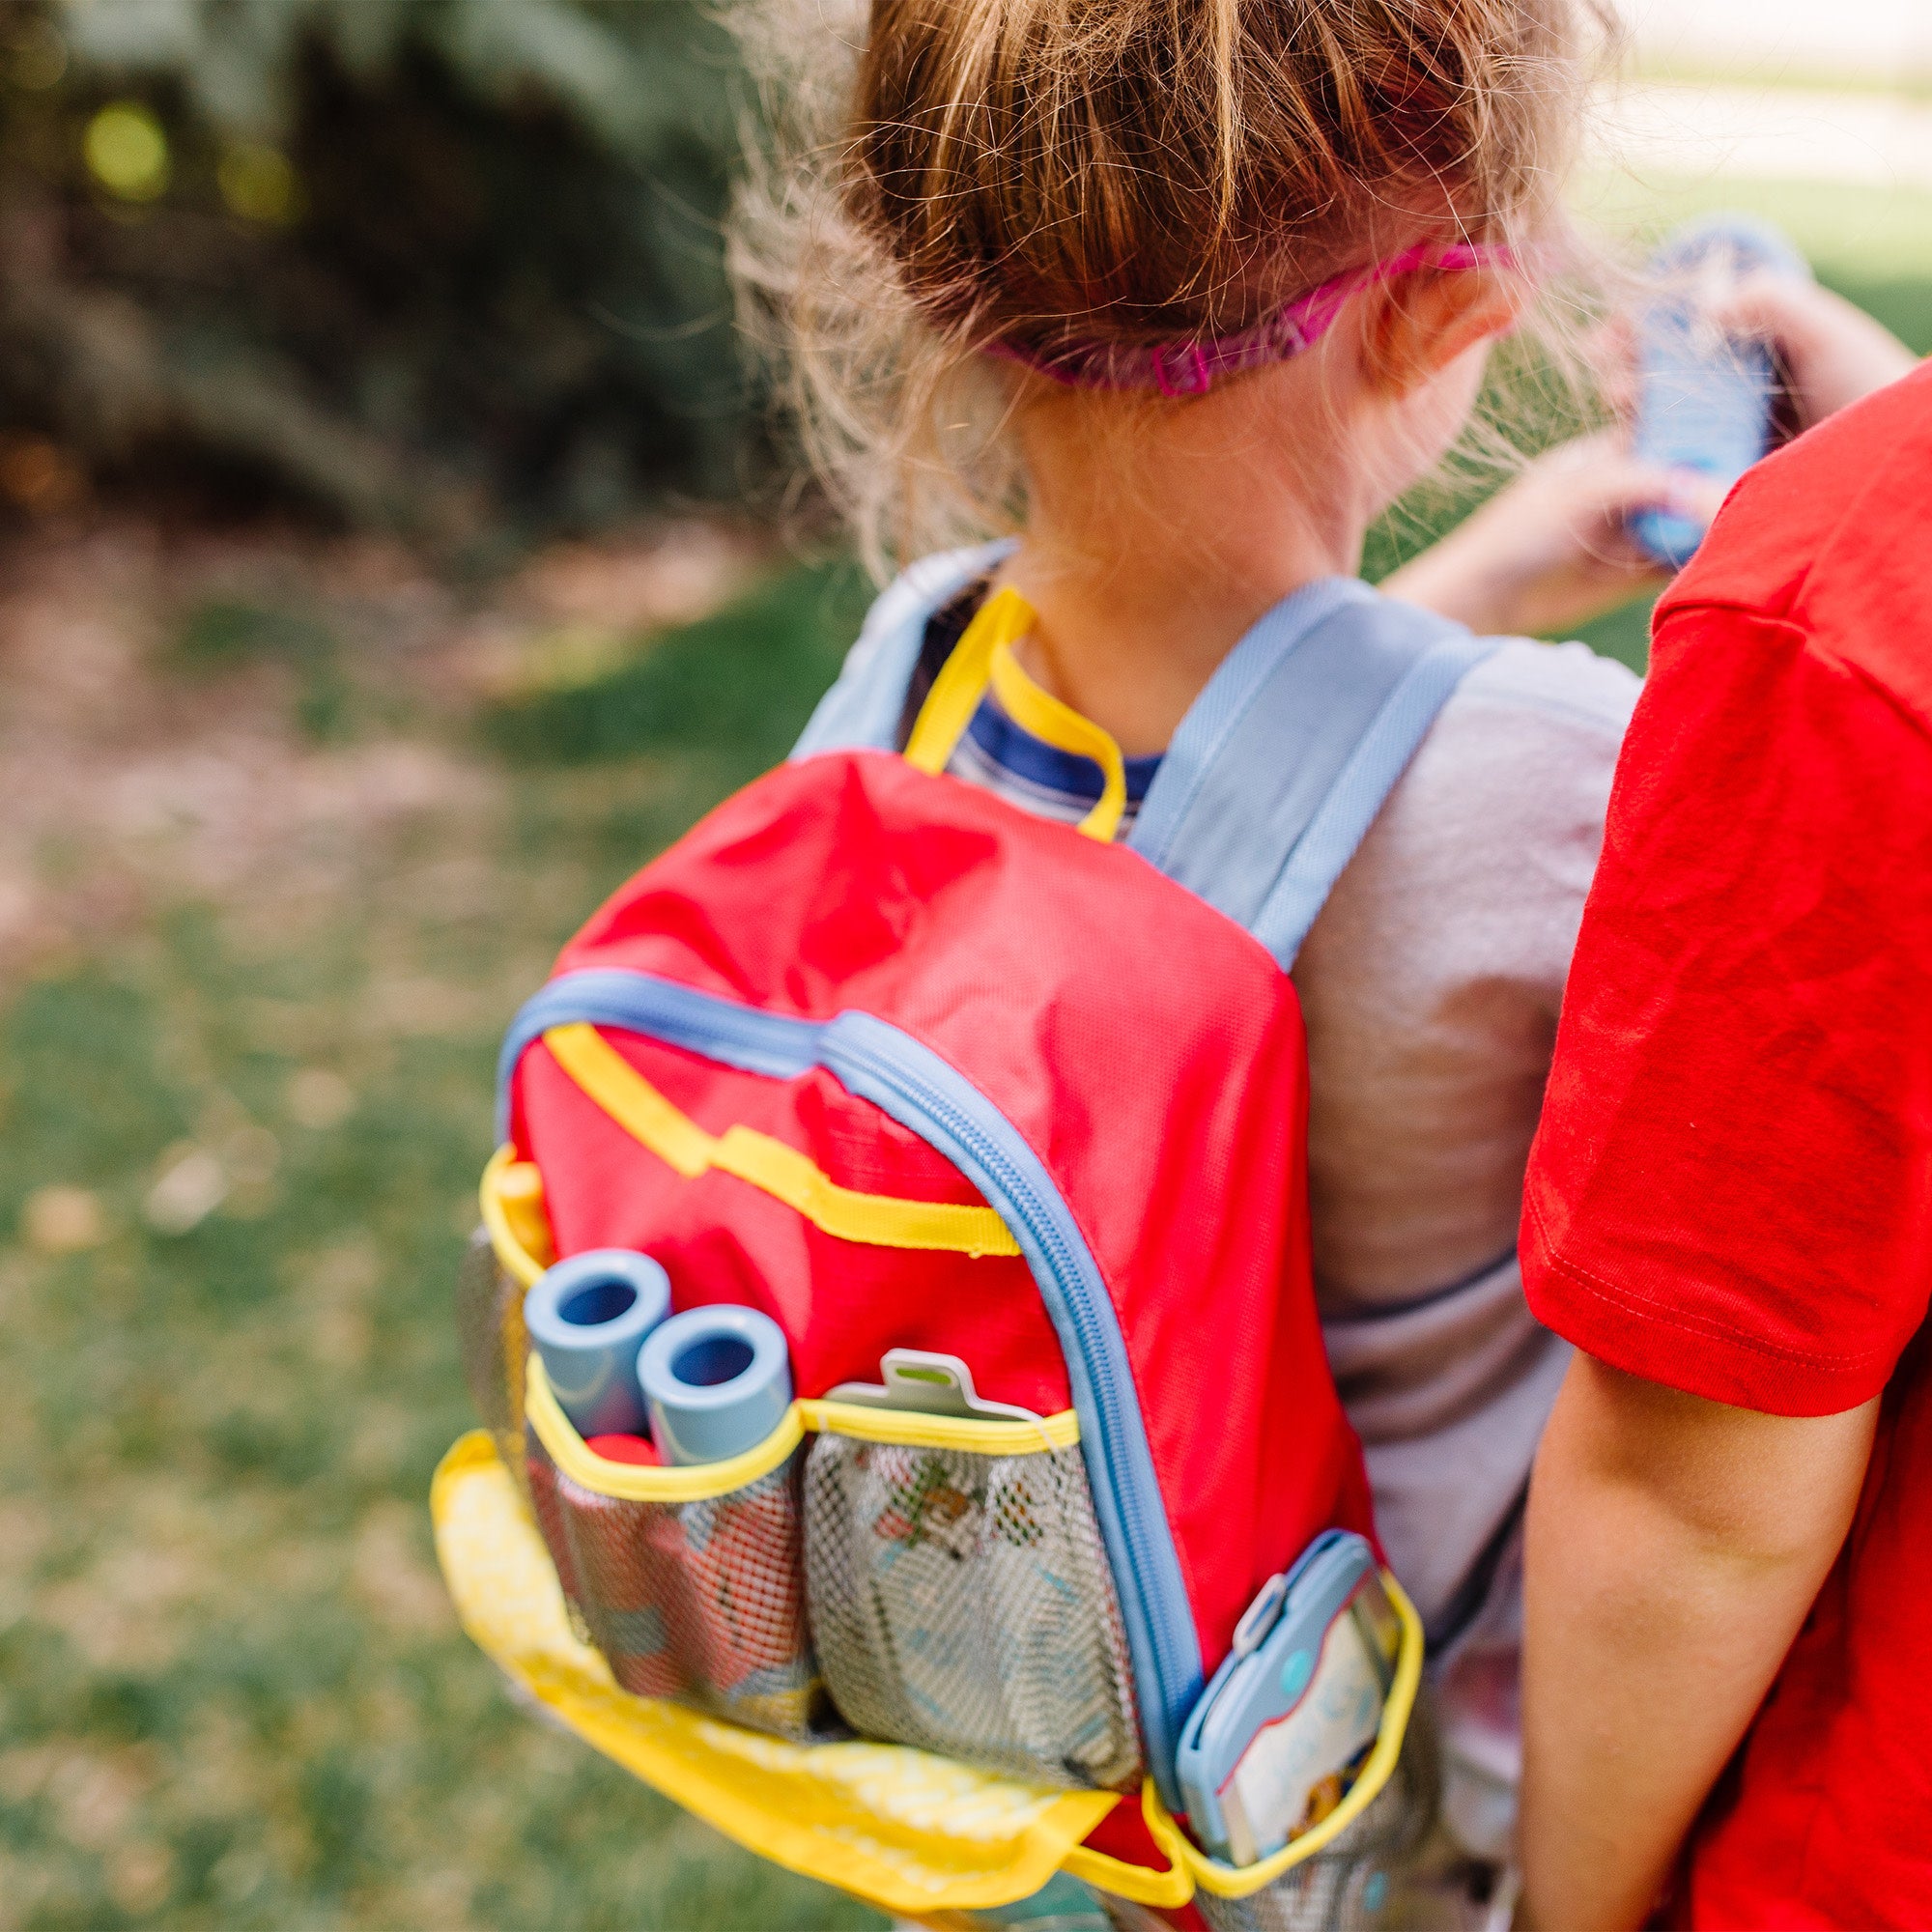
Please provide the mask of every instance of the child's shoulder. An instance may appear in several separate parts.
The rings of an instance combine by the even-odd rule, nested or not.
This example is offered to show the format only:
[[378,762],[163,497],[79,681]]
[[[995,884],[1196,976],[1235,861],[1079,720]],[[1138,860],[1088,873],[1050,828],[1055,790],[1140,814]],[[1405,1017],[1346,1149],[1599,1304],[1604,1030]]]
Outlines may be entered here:
[[1551,644],[1521,639],[1507,639],[1466,676],[1445,710],[1443,721],[1486,722],[1492,729],[1508,721],[1515,729],[1621,741],[1641,689],[1641,680],[1627,667],[1578,641]]
[[1538,850],[1581,839],[1595,849],[1623,736],[1642,685],[1634,672],[1579,642],[1553,645],[1513,638],[1467,673],[1439,715],[1391,799],[1391,818],[1427,846],[1475,838],[1500,848]]

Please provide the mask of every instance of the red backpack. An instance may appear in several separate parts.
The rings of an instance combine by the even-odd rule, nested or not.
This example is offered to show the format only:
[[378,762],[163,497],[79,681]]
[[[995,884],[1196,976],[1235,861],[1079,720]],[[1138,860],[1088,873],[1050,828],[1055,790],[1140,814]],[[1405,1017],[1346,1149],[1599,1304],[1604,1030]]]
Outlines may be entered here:
[[[782,1328],[796,1401],[768,1449],[741,1459],[726,1495],[664,1503],[649,1525],[611,1515],[611,1487],[509,1337],[530,1493],[576,1618],[629,1691],[668,1696],[807,1745],[843,1726],[1040,1784],[1140,1793],[1172,1858],[1179,1734],[1253,1599],[1326,1528],[1374,1533],[1366,1473],[1327,1369],[1311,1279],[1306,1185],[1307,1065],[1299,1006],[1286,968],[1330,887],[1449,692],[1488,645],[1350,581],[1314,584],[1267,615],[1227,661],[1178,733],[1127,840],[1117,844],[1122,760],[1110,741],[1027,683],[1009,650],[1030,613],[1009,592],[987,604],[943,666],[898,755],[929,614],[988,567],[983,551],[935,562],[887,595],[795,758],[726,802],[614,895],[573,940],[504,1042],[498,1176],[542,1204],[539,1262],[607,1248],[644,1251],[666,1268],[675,1310],[727,1303],[762,1311]],[[1101,764],[1104,795],[1081,828],[1038,818],[943,771],[988,683],[1018,722]],[[850,1399],[896,1350],[957,1359],[969,1373],[929,1425]],[[1160,1864],[1126,1812],[1111,1829],[1124,1856]],[[1211,1898],[1256,1888],[1223,1866]]]

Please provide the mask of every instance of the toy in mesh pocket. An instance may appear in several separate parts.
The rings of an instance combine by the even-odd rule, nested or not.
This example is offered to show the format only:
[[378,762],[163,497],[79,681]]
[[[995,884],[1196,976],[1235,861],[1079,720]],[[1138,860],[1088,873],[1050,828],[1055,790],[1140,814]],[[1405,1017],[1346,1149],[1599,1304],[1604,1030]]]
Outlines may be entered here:
[[798,1741],[827,1734],[825,1700],[806,1624],[801,1589],[797,1454],[751,1482],[717,1497],[676,1502],[632,1500],[599,1494],[561,1472],[533,1434],[527,1449],[532,1502],[574,1618],[608,1661],[618,1684],[637,1694],[675,1698],[754,1728]]
[[1223,1898],[1203,1887],[1193,1901],[1212,1932],[1373,1932],[1403,1868],[1420,1849],[1435,1820],[1438,1799],[1437,1744],[1426,1694],[1418,1693],[1396,1764],[1381,1790],[1335,1839],[1263,1889],[1243,1898]]
[[1127,1789],[1140,1777],[1142,1760],[1120,1615],[1078,1447],[1002,1456],[878,1443],[825,1434],[812,1442],[806,1467],[806,1571],[813,1633],[831,1694],[844,1719],[862,1734],[936,1750],[981,1766],[1062,1786]]

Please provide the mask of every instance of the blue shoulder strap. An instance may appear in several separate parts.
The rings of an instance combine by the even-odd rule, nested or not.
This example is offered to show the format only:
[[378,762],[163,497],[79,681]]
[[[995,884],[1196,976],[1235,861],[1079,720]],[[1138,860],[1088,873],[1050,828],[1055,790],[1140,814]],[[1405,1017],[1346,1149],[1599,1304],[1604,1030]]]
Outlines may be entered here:
[[[1144,802],[1126,844],[1250,931],[1288,970],[1330,891],[1442,707],[1464,674],[1498,645],[1442,617],[1382,596],[1356,579],[1330,578],[1305,585],[1264,615],[1223,662],[1180,724]],[[1011,546],[1002,542],[926,558],[907,571],[878,599],[838,682],[821,701],[793,753],[894,746],[929,616],[992,568]]]
[[928,618],[987,573],[1014,547],[1010,539],[926,556],[909,566],[874,602],[837,681],[821,698],[790,756],[792,761],[832,750],[895,748],[906,696],[918,666]]
[[1177,730],[1127,841],[1152,864],[1245,926],[1288,970],[1327,896],[1443,705],[1466,672],[1499,645],[1432,612],[1380,595],[1358,580],[1332,578],[1305,585],[1263,616],[1222,663]]

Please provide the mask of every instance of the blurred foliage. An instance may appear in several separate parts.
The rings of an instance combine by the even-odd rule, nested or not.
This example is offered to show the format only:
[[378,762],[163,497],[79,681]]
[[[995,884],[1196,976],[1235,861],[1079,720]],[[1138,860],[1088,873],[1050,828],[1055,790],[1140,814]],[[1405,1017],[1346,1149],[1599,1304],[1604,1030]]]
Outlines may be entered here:
[[294,720],[303,735],[315,742],[342,736],[347,730],[351,690],[340,661],[337,639],[328,627],[310,615],[220,597],[196,605],[187,612],[175,639],[175,654],[184,670],[210,675],[255,661],[280,662],[294,668],[298,682]]
[[832,681],[859,627],[872,592],[855,566],[793,569],[707,618],[655,639],[640,639],[617,666],[499,704],[487,721],[495,744],[518,759],[567,763],[676,750],[721,758],[724,782],[743,782],[783,758],[818,696]]
[[22,502],[72,486],[28,438],[40,437],[99,476],[216,487],[231,500],[290,494],[355,523],[399,527],[457,546],[507,522],[540,531],[608,521],[654,493],[727,494],[740,482],[748,419],[716,234],[735,142],[735,71],[727,40],[697,0],[0,0],[0,414],[14,440],[0,455],[0,491]]
[[[878,1932],[876,1913],[743,1852],[522,1705],[457,1628],[433,1564],[425,1497],[436,1460],[473,1419],[458,1368],[449,1296],[490,1136],[491,1066],[501,1025],[599,898],[796,731],[846,636],[837,582],[799,572],[725,617],[640,647],[659,679],[637,728],[659,749],[622,762],[576,763],[582,747],[558,735],[564,764],[491,762],[487,776],[346,855],[316,882],[177,906],[107,948],[72,950],[8,993],[0,1025],[0,1363],[14,1396],[0,1410],[0,1927],[39,1932],[161,1924],[180,1932]],[[327,618],[303,607],[224,599],[190,606],[156,663],[211,698],[327,648]],[[400,743],[451,743],[444,707],[427,695],[382,725]],[[726,688],[707,688],[693,652],[716,639]],[[377,671],[346,632],[333,649],[349,678]],[[733,654],[757,625],[763,683]],[[316,863],[292,845],[283,869]]]

